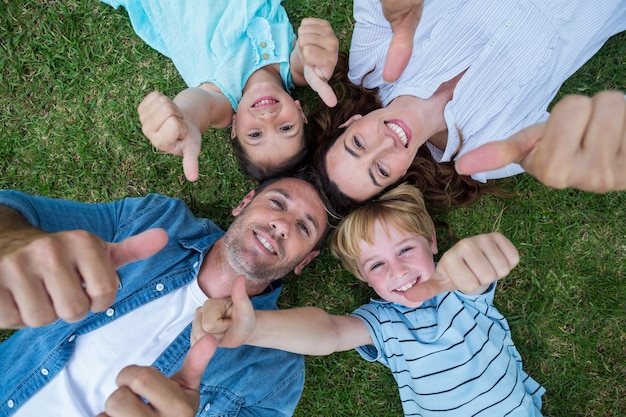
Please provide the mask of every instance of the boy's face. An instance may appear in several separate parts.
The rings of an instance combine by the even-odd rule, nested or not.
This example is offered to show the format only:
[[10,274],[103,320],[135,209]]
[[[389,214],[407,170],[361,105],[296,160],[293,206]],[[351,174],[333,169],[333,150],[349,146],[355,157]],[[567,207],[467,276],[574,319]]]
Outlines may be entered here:
[[362,239],[359,244],[360,254],[358,261],[358,268],[368,284],[385,300],[409,307],[417,307],[422,303],[408,300],[405,296],[405,291],[417,283],[426,281],[430,278],[435,269],[433,254],[437,252],[437,248],[435,239],[430,243],[422,236],[401,230],[389,225],[386,231],[378,219],[374,225],[373,244],[369,244]]
[[270,82],[255,83],[254,85],[247,89],[239,103],[236,115],[233,118],[231,135],[237,135],[244,150],[253,164],[264,167],[276,167],[297,154],[303,146],[304,138],[304,126],[306,118],[298,100],[295,100],[283,89]]

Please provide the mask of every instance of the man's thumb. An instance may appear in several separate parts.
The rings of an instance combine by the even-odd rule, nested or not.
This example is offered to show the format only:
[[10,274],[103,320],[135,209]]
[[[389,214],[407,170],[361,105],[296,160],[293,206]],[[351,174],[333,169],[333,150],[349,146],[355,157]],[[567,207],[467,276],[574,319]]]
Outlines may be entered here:
[[106,243],[114,268],[117,269],[129,263],[150,257],[160,251],[168,243],[168,236],[166,230],[159,228],[154,228],[128,238],[118,243]]
[[214,336],[206,335],[196,341],[189,350],[183,364],[179,370],[173,375],[171,379],[177,382],[182,387],[194,390],[198,389],[204,372],[216,350],[217,346],[217,341]]
[[501,168],[513,162],[519,163],[523,163],[525,158],[531,154],[537,142],[541,139],[545,127],[545,123],[540,123],[524,129],[505,140],[487,143],[461,156],[456,162],[456,169],[459,174],[464,175],[469,175]]

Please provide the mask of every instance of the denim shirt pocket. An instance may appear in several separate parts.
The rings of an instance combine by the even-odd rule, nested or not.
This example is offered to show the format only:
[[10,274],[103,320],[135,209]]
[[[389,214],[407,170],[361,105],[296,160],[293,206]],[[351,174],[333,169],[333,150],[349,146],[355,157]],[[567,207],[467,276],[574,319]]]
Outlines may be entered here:
[[200,386],[200,397],[201,395],[199,409],[197,416],[208,417],[233,417],[238,415],[244,402],[244,399],[226,388],[213,386]]

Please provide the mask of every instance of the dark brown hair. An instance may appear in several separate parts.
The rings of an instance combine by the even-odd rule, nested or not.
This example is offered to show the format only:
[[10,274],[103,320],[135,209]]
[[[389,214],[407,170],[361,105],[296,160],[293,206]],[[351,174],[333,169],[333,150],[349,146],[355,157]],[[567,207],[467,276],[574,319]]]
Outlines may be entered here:
[[[347,55],[341,52],[335,73],[330,82],[338,97],[338,105],[332,109],[322,105],[316,107],[309,118],[309,125],[310,136],[315,147],[311,162],[318,177],[317,181],[325,191],[330,202],[338,213],[343,215],[362,204],[344,194],[328,176],[325,160],[327,152],[345,129],[338,127],[355,114],[365,114],[382,107],[377,88],[371,89],[363,87],[363,82],[359,85],[352,84],[347,77]],[[437,162],[426,146],[420,146],[413,162],[404,177],[387,189],[404,182],[414,185],[422,192],[429,212],[433,213],[442,212],[449,208],[469,205],[482,195],[488,193],[504,196],[510,195],[503,191],[500,185],[492,180],[482,183],[467,176],[459,175],[454,168],[454,162]],[[456,157],[463,143],[461,134],[461,144],[452,159]]]
[[233,153],[242,172],[250,178],[256,183],[259,184],[268,179],[277,177],[288,176],[300,167],[307,159],[312,146],[306,128],[303,137],[303,144],[299,151],[292,157],[284,161],[280,166],[266,167],[253,164],[242,146],[237,136],[234,136],[231,141]]

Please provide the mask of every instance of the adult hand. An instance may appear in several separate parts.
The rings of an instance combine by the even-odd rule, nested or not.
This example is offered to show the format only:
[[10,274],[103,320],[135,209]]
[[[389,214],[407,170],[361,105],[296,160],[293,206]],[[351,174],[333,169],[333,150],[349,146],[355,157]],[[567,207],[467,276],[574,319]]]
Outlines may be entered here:
[[244,276],[238,276],[233,285],[231,298],[221,299],[210,299],[205,301],[204,305],[196,310],[192,327],[191,342],[193,344],[206,335],[211,335],[217,339],[220,347],[237,347],[245,343],[252,333],[256,323],[256,318],[254,310],[246,291],[245,280]]
[[0,328],[36,327],[51,323],[59,318],[71,322],[81,319],[90,311],[96,312],[103,311],[113,303],[119,286],[119,279],[115,271],[125,264],[149,257],[164,247],[168,240],[167,233],[162,229],[152,229],[117,243],[107,243],[91,233],[79,230],[50,234],[34,228],[32,232],[10,237],[6,232],[0,239]]
[[304,18],[298,30],[298,38],[296,48],[296,53],[302,64],[304,77],[307,83],[320,97],[325,104],[330,107],[334,107],[337,103],[337,98],[332,88],[328,85],[328,81],[332,76],[338,60],[338,41],[329,22],[323,19],[311,18]]
[[[116,381],[119,388],[110,395],[105,404],[105,411],[96,417],[152,417],[156,416],[167,417],[191,417],[197,414],[199,403],[199,395],[198,391],[203,373],[213,355],[217,347],[217,341],[208,335],[197,341],[190,349],[180,370],[168,378],[153,367],[145,366],[127,366],[119,373]],[[143,401],[141,397],[146,399],[147,403]]]
[[456,164],[458,173],[467,175],[499,168],[516,161],[529,173],[548,186],[561,189],[568,187],[599,193],[622,190],[626,190],[626,102],[623,91],[604,91],[590,98],[582,96],[566,96],[555,105],[547,122],[531,126],[502,141],[488,143],[460,157]]
[[507,275],[519,262],[519,255],[517,249],[508,239],[499,233],[491,233],[474,236],[460,241],[456,244],[442,256],[433,275],[427,280],[417,284],[407,291],[406,295],[409,300],[423,302],[441,293],[458,290],[466,294],[479,294],[485,291],[491,283]]
[[380,0],[382,4],[383,13],[385,17],[389,22],[393,31],[393,35],[387,55],[383,72],[383,79],[387,82],[391,82],[395,81],[399,78],[409,61],[412,53],[414,35],[422,15],[423,7],[423,0]]
[[165,152],[183,157],[183,168],[186,178],[190,181],[196,181],[199,176],[198,160],[201,148],[202,135],[198,128],[180,109],[173,100],[159,92],[155,91],[146,96],[139,105],[138,111],[143,133],[155,147]]

